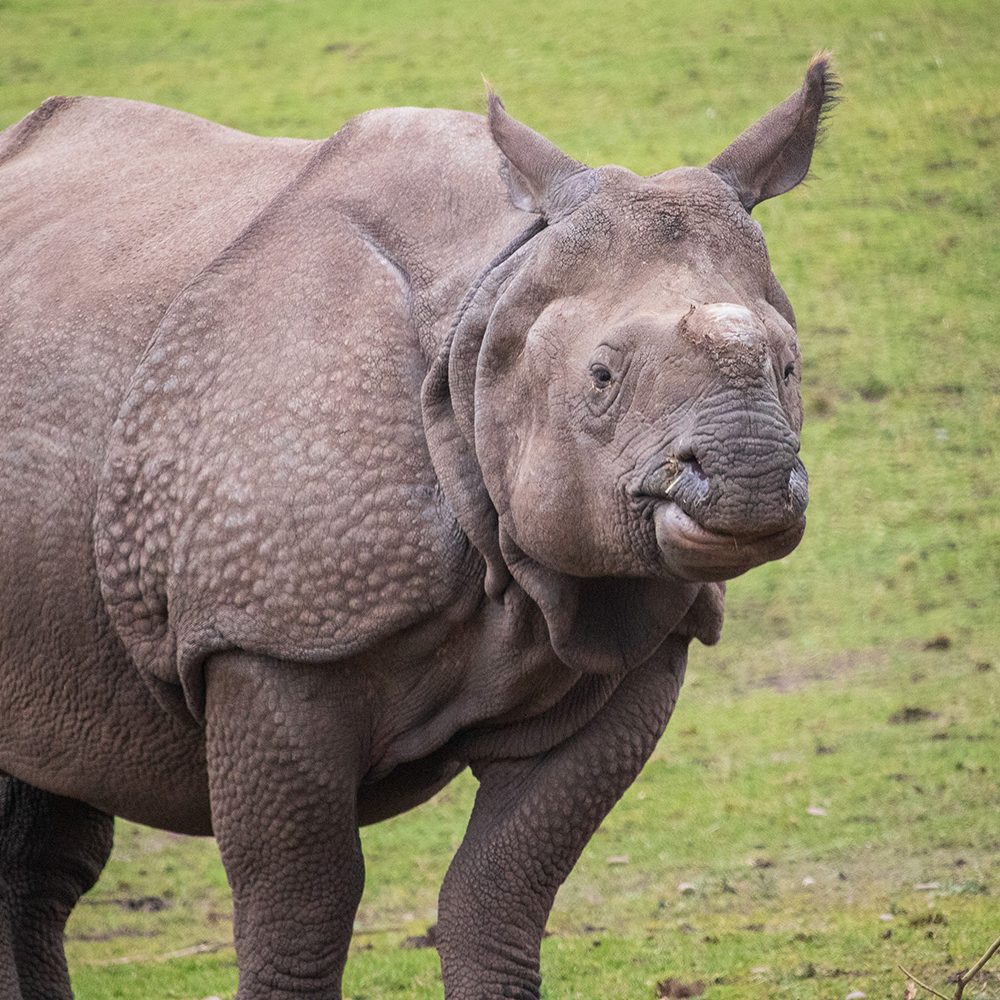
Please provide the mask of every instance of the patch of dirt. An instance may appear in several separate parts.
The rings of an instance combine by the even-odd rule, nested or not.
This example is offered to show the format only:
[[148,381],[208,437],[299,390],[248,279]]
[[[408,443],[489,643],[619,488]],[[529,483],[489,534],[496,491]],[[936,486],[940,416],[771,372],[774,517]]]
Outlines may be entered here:
[[401,943],[400,947],[404,949],[419,949],[432,948],[436,947],[436,925],[431,925],[423,935],[417,935],[408,937]]
[[859,669],[888,663],[889,655],[885,649],[851,650],[821,659],[814,657],[798,660],[790,657],[781,664],[781,670],[750,681],[748,685],[750,689],[768,688],[783,693],[795,692],[814,682],[831,680],[854,672]]
[[660,1000],[678,1000],[678,998],[690,998],[703,996],[706,986],[701,980],[687,983],[675,978],[671,977],[657,982],[655,996]]
[[952,644],[952,640],[950,636],[944,634],[940,634],[927,642],[922,646],[925,651],[940,650],[947,650],[951,648]]
[[86,898],[82,902],[87,905],[96,906],[116,906],[131,912],[143,912],[156,913],[170,908],[172,904],[169,900],[158,896],[146,896],[142,897],[124,897]]
[[168,909],[171,905],[170,901],[158,896],[148,896],[135,898],[124,898],[113,900],[115,904],[128,911],[156,913]]
[[907,706],[890,716],[888,720],[890,724],[906,724],[939,718],[939,713],[925,708],[912,706]]
[[160,935],[162,931],[154,930],[142,930],[130,928],[125,928],[114,931],[89,933],[66,933],[66,940],[82,942],[105,942],[122,938],[152,938]]
[[885,398],[890,393],[890,387],[880,379],[874,376],[870,376],[862,385],[858,387],[858,394],[865,402],[877,402]]

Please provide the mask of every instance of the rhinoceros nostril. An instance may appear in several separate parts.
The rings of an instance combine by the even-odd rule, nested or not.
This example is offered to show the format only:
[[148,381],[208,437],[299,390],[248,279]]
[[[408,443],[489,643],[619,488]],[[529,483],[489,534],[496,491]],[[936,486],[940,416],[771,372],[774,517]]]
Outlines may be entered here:
[[671,488],[679,476],[681,470],[678,461],[672,458],[667,460],[652,471],[643,481],[641,488],[641,493],[647,496],[660,497],[669,497]]
[[808,504],[808,477],[803,463],[797,457],[789,474],[787,489],[787,505],[789,510],[801,516],[805,511]]
[[676,457],[668,458],[648,475],[643,482],[641,492],[645,495],[674,501],[689,513],[706,501],[709,487],[709,478],[691,449],[679,450]]
[[692,453],[683,453],[678,456],[677,473],[663,494],[666,498],[672,500],[687,513],[697,520],[708,499],[709,489],[709,479],[697,458]]
[[700,480],[707,480],[707,476],[697,458],[693,453],[687,453],[689,454],[680,456],[680,462],[683,469],[687,470]]

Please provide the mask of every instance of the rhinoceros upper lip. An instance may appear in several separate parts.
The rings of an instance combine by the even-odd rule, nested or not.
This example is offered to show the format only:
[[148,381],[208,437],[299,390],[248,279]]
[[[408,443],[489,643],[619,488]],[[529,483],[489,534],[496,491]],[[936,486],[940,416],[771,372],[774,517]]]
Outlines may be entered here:
[[734,577],[764,562],[783,557],[795,548],[804,530],[805,518],[787,528],[772,533],[738,536],[711,531],[696,521],[673,501],[660,501],[653,510],[657,541],[664,561],[673,572],[683,578],[695,580],[720,580]]

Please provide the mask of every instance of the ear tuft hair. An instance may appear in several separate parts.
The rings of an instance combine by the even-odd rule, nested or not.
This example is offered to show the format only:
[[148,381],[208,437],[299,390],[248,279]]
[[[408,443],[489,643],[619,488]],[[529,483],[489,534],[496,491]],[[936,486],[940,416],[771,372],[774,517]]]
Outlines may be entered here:
[[748,212],[762,201],[786,192],[801,182],[808,173],[813,152],[826,120],[839,98],[840,82],[832,71],[830,53],[822,51],[811,60],[800,89],[745,131],[709,164],[707,168],[719,176],[733,189]]
[[842,99],[841,94],[842,84],[832,67],[832,53],[827,50],[822,50],[814,56],[810,62],[806,75],[805,85],[820,94],[820,105],[817,130],[817,144],[825,136],[830,117]]

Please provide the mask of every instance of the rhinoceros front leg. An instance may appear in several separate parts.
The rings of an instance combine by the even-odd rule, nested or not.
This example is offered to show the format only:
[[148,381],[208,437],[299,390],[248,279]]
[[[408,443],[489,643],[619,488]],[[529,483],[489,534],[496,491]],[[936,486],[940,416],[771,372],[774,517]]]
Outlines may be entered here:
[[554,750],[538,757],[474,764],[480,787],[466,836],[449,869],[439,900],[438,936],[446,1000],[537,999],[540,991],[539,954],[542,934],[556,891],[569,873],[593,832],[638,774],[654,748],[672,712],[684,673],[688,640],[670,638],[654,660],[626,676],[606,706],[584,728]]
[[207,669],[206,738],[213,825],[234,897],[234,929],[239,975],[238,1000],[288,1000],[305,997],[335,1000],[341,997],[341,979],[364,874],[356,817],[356,801],[365,741],[365,704],[343,671],[235,654],[213,657]]

